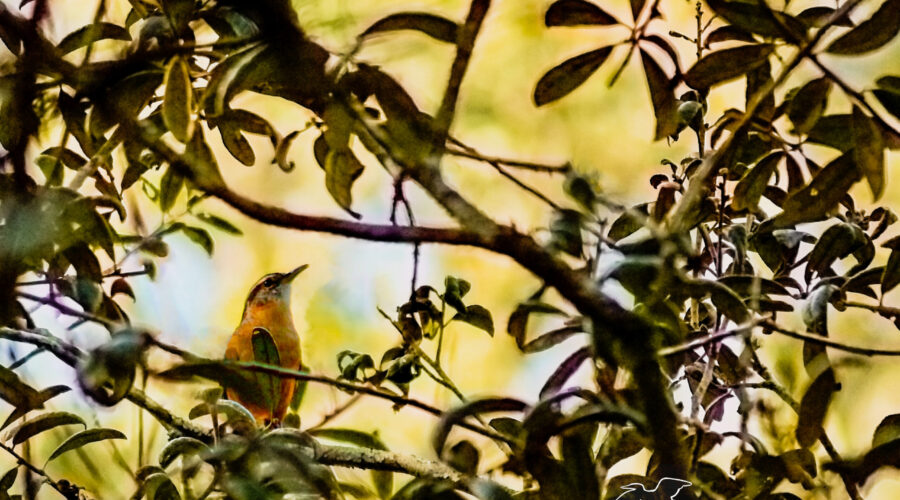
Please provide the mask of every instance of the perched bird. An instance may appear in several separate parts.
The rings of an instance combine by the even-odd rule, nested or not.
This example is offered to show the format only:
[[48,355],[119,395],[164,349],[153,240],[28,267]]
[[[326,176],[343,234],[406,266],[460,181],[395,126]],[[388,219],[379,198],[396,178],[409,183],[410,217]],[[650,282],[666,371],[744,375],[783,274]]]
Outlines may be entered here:
[[[271,357],[267,359],[258,359],[258,343],[254,342],[254,336],[269,334],[277,352],[278,364],[284,368],[299,369],[301,364],[300,338],[294,326],[290,305],[291,282],[309,266],[303,265],[287,273],[275,273],[264,276],[252,287],[245,304],[241,321],[228,342],[225,354],[225,360],[271,362]],[[294,393],[295,381],[288,379],[277,380],[273,376],[275,391],[271,401],[260,397],[259,386],[254,392],[245,387],[226,387],[227,397],[243,405],[260,421],[266,423],[282,421],[288,409]],[[256,377],[259,381],[265,377]]]

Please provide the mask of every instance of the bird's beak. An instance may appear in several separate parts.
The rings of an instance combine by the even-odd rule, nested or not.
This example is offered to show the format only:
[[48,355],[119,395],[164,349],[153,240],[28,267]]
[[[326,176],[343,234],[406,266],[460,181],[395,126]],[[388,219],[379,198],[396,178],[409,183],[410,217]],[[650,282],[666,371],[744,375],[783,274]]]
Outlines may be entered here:
[[292,271],[283,276],[281,280],[282,284],[290,283],[298,275],[303,271],[309,267],[307,263],[298,267]]

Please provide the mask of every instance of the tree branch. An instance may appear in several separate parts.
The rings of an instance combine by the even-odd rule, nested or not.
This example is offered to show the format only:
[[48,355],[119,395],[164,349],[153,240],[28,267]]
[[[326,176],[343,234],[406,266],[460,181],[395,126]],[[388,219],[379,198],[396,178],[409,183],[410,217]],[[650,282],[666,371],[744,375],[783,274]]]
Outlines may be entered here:
[[472,0],[465,24],[461,28],[458,35],[456,56],[452,64],[450,74],[441,105],[436,115],[434,125],[436,144],[443,144],[454,118],[461,84],[469,64],[475,41],[490,4],[490,0]]
[[900,350],[894,350],[871,348],[867,348],[841,343],[822,336],[796,332],[780,326],[772,320],[763,320],[760,325],[786,336],[805,341],[864,356],[900,356]]

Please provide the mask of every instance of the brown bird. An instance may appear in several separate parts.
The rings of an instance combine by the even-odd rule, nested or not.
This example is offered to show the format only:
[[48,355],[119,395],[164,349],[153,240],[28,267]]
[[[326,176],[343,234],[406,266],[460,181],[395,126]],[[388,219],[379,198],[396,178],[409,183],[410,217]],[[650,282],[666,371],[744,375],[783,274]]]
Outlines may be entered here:
[[[268,332],[277,350],[279,366],[291,369],[300,369],[301,363],[300,338],[294,326],[290,305],[291,281],[309,265],[303,265],[287,273],[275,273],[264,276],[253,286],[245,303],[241,322],[229,340],[225,354],[225,360],[271,362],[257,359],[253,336]],[[249,394],[247,387],[237,388],[227,387],[227,397],[246,407],[258,420],[265,423],[282,421],[288,409],[294,393],[295,380],[283,379],[280,383],[280,389],[276,388],[275,401],[268,402],[257,393]]]

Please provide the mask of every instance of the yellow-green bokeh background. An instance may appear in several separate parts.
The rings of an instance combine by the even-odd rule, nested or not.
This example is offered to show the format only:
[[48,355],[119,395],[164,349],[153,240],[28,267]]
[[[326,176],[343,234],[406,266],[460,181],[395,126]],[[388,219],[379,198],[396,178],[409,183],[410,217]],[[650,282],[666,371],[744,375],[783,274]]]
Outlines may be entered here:
[[[336,375],[336,353],[346,349],[378,355],[398,341],[395,331],[377,312],[378,306],[389,312],[408,298],[413,250],[407,245],[374,243],[269,227],[251,221],[216,201],[205,201],[204,209],[232,220],[245,232],[240,238],[213,231],[216,249],[212,259],[181,236],[170,237],[171,255],[159,261],[158,279],[133,278],[138,303],[123,300],[134,321],[159,333],[160,338],[208,357],[219,357],[239,317],[247,290],[261,275],[307,263],[311,266],[295,283],[293,297],[295,321],[303,337],[303,359],[314,371]],[[653,122],[648,92],[637,61],[633,61],[613,89],[606,85],[615,64],[604,67],[576,92],[556,103],[537,110],[530,99],[535,83],[544,72],[568,57],[629,36],[625,28],[544,28],[542,19],[550,0],[494,0],[462,90],[453,135],[487,154],[552,163],[571,161],[580,170],[597,174],[605,193],[624,202],[643,202],[653,195],[648,175],[668,170],[659,163],[664,157],[677,162],[694,147],[687,133],[678,143],[651,142]],[[524,357],[505,333],[506,319],[517,303],[535,290],[539,283],[507,259],[469,248],[423,246],[418,283],[440,286],[448,273],[474,283],[466,302],[483,304],[492,311],[497,332],[494,338],[466,325],[450,328],[446,353],[447,370],[466,395],[512,395],[531,401],[556,363],[574,349],[573,340],[542,354]],[[215,133],[210,136],[227,182],[242,194],[299,212],[340,217],[345,216],[324,190],[323,173],[312,160],[311,145],[316,133],[308,130],[295,142],[290,154],[298,168],[287,175],[269,162],[272,152],[267,140],[253,140],[258,162],[252,169],[242,166],[224,151]],[[837,371],[844,388],[835,398],[826,426],[838,449],[849,457],[866,449],[876,424],[887,414],[900,412],[900,394],[894,388],[900,369],[890,358],[842,364]],[[438,107],[454,50],[411,31],[372,38],[358,58],[385,68],[407,88],[422,109],[431,113]],[[462,20],[467,1],[335,1],[294,2],[302,23],[311,36],[334,52],[348,51],[360,31],[384,15],[399,11],[427,11]],[[539,233],[549,220],[549,211],[482,164],[448,159],[445,169],[450,182],[496,220]],[[363,401],[332,424],[378,431],[384,441],[395,450],[434,459],[428,440],[435,420],[408,408],[395,413],[385,401]],[[75,391],[54,400],[53,408],[74,408],[132,436],[117,445],[132,468],[136,465],[136,411],[126,402],[113,409],[96,408]],[[369,166],[354,188],[354,208],[364,215],[363,222],[388,223],[392,180],[371,160]],[[862,59],[822,58],[857,88],[863,89],[879,75],[900,72],[900,47],[896,44]],[[895,327],[869,314],[847,313],[831,325],[835,339],[866,345],[900,346]],[[99,480],[80,472],[80,481],[103,498],[125,498],[135,490],[132,480],[106,457],[110,447],[102,443],[89,448],[100,469]],[[260,112],[283,133],[302,128],[310,117],[297,106],[277,99],[243,94],[234,105]],[[799,344],[766,336],[768,359],[780,358],[775,370],[798,397],[809,382],[799,365]],[[92,19],[96,2],[51,1],[51,34],[56,40]],[[303,422],[314,423],[349,396],[326,387],[311,386],[301,412]],[[147,392],[177,413],[184,414],[193,403],[193,388],[151,382]],[[24,376],[47,384],[71,381],[71,370],[44,354],[23,369]],[[662,7],[671,27],[693,34],[694,2],[668,0]],[[412,186],[408,191],[420,225],[450,225],[443,212]],[[894,498],[900,495],[900,476],[888,470],[870,480],[866,498]],[[743,82],[722,86],[712,96],[710,116],[743,103]],[[445,407],[454,403],[452,396],[423,378],[412,385],[413,396]],[[84,466],[73,452],[47,467],[53,477],[71,477]],[[102,342],[105,335],[88,327],[65,333],[60,326],[55,331],[87,348]],[[897,153],[888,157],[888,187],[883,203],[900,208],[900,191],[896,184]],[[521,175],[524,180],[561,201],[560,180],[543,175]],[[159,222],[157,213],[137,190],[129,194],[128,207],[139,208],[150,228]],[[622,20],[630,20],[626,0],[605,0],[602,6]],[[127,12],[127,1],[110,1],[108,18],[120,23]],[[150,463],[166,439],[163,433],[148,431]],[[685,41],[674,40],[686,68],[693,62],[693,48]],[[643,455],[614,469],[615,474],[643,467],[647,457]],[[485,467],[497,465],[500,457],[492,447],[483,447]],[[45,439],[34,453],[43,458],[61,436]],[[866,187],[858,187],[859,201],[872,202]],[[53,314],[41,309],[36,316],[55,325]],[[833,98],[832,109],[849,109],[848,103]],[[49,146],[59,131],[45,133]],[[797,417],[783,412],[785,425]],[[621,60],[623,52],[615,52],[611,62]],[[365,480],[364,472],[347,473]],[[0,464],[12,465],[1,453]]]

